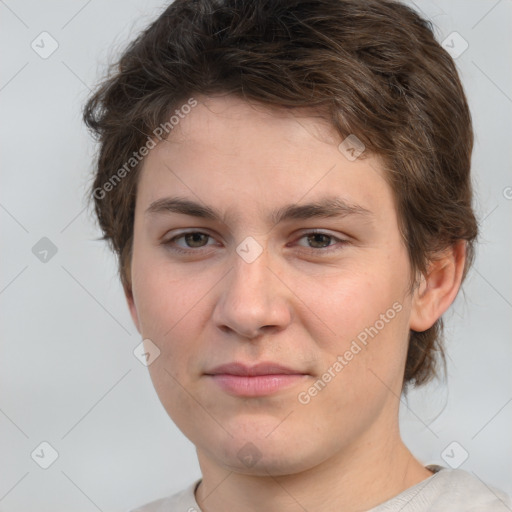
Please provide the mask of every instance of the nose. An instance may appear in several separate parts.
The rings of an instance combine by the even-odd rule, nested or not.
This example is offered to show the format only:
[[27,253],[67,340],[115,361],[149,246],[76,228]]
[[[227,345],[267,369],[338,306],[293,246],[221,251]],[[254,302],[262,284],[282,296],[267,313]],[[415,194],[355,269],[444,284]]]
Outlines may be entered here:
[[292,317],[291,310],[291,303],[288,296],[290,292],[283,283],[276,275],[276,270],[270,266],[268,251],[264,251],[255,261],[248,263],[235,253],[233,267],[222,282],[222,288],[213,313],[213,320],[216,326],[226,333],[235,333],[244,338],[253,339],[265,334],[281,331],[289,325]]

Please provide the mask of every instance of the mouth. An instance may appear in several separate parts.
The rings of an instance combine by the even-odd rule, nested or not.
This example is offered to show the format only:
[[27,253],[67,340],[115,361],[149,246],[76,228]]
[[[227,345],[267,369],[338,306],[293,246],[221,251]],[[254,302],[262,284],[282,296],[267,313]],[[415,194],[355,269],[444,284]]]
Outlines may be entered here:
[[205,375],[209,378],[224,391],[235,396],[253,397],[264,396],[273,394],[297,384],[303,381],[309,377],[309,373],[293,369],[274,363],[263,362],[252,366],[245,365],[240,363],[231,363],[219,366],[205,373]]

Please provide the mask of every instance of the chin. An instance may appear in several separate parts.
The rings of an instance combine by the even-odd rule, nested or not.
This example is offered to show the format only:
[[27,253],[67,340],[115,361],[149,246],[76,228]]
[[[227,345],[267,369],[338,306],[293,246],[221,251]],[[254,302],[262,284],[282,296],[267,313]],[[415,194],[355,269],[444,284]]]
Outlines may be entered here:
[[[296,474],[303,472],[310,469],[320,463],[320,460],[316,461],[314,455],[302,452],[304,451],[296,452],[290,451],[285,445],[279,449],[273,450],[269,448],[265,448],[260,452],[261,456],[259,460],[251,462],[241,461],[237,452],[233,453],[225,460],[219,461],[228,470],[243,474],[259,476],[282,476]],[[244,447],[240,451],[244,451]]]
[[[252,428],[245,422],[243,429],[231,430],[234,426],[232,422],[229,426],[229,431],[235,433],[232,437],[227,434],[220,438],[208,439],[209,435],[204,436],[197,446],[203,445],[210,457],[215,459],[217,464],[223,467],[227,470],[242,474],[261,476],[278,476],[294,474],[310,469],[323,461],[322,453],[328,451],[320,446],[316,446],[311,432],[305,432],[301,435],[297,432],[283,429],[278,435],[277,430],[265,429],[265,434],[261,434],[261,429],[256,426],[253,418]],[[272,429],[276,429],[276,423],[274,418]],[[269,424],[266,420],[265,427]]]

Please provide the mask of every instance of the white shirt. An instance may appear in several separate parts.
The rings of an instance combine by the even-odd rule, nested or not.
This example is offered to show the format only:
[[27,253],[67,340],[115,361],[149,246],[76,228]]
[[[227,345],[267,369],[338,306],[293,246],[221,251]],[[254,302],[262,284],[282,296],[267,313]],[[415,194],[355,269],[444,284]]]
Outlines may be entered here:
[[[426,466],[432,471],[437,471],[431,476],[387,501],[366,512],[512,512],[512,499],[503,492],[487,485],[477,477],[461,469],[450,469],[438,466]],[[130,512],[201,512],[195,498],[194,493],[201,480],[199,479],[182,491],[172,496],[154,501]]]

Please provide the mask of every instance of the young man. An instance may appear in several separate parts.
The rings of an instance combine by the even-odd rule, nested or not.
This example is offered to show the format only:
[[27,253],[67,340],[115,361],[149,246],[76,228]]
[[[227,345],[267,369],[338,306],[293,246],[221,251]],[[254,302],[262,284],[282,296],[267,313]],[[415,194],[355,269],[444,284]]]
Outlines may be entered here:
[[398,422],[399,397],[408,385],[422,385],[434,376],[441,354],[442,317],[455,298],[472,260],[477,228],[471,204],[470,164],[473,138],[469,108],[452,60],[435,40],[428,24],[403,4],[380,0],[223,0],[176,0],[126,51],[115,70],[85,106],[85,120],[100,138],[100,150],[92,193],[102,231],[119,257],[119,270],[133,320],[143,338],[152,381],[166,412],[196,447],[203,477],[179,494],[146,505],[138,511],[385,511],[499,511],[512,507],[509,498],[465,471],[424,465],[414,457],[401,440]]

